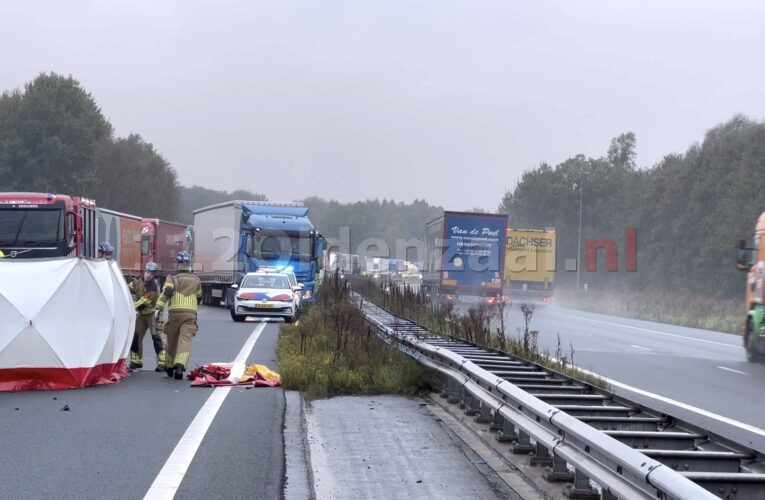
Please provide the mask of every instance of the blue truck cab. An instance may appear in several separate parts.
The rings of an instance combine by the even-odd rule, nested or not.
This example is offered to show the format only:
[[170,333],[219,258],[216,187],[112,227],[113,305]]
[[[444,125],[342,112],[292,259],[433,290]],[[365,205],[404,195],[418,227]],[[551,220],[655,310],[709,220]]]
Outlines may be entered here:
[[266,269],[270,271],[292,271],[302,286],[302,303],[313,303],[317,285],[316,281],[324,263],[324,239],[307,216],[309,210],[298,203],[282,203],[255,201],[234,200],[194,210],[194,271],[202,282],[203,303],[211,305],[232,304],[235,291],[231,285],[240,283],[246,274]]
[[241,246],[245,249],[247,272],[254,272],[263,268],[270,269],[292,271],[303,288],[302,302],[313,303],[316,289],[316,281],[323,262],[324,239],[314,226],[307,216],[308,208],[300,206],[268,205],[256,205],[249,204],[243,205],[242,218]]

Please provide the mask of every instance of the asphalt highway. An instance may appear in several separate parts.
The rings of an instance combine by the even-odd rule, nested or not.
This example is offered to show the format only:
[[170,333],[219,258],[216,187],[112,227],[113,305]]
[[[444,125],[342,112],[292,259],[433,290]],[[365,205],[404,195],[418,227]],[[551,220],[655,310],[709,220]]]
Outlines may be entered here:
[[[129,499],[144,498],[186,431],[215,389],[190,387],[189,381],[169,379],[164,373],[153,372],[153,352],[147,335],[144,349],[145,359],[144,369],[115,384],[65,391],[31,391],[0,394],[0,433],[4,453],[0,454],[0,498],[98,498]],[[279,498],[282,493],[284,458],[282,431],[285,396],[280,388],[233,389],[228,393],[177,489],[176,498]],[[263,329],[247,359],[277,369],[275,350],[278,328],[277,324],[234,323],[226,310],[203,307],[200,311],[198,333],[193,343],[190,365],[234,361],[256,327]]]
[[[765,414],[762,410],[765,393],[765,365],[747,363],[741,337],[729,334],[571,310],[552,306],[538,309],[532,318],[531,329],[539,331],[538,342],[540,350],[556,355],[560,337],[561,354],[570,358],[570,349],[573,344],[575,365],[611,379],[614,392],[638,402],[704,427],[711,431],[765,452]],[[522,323],[519,311],[513,310],[506,332],[511,335],[518,335],[518,328]]]

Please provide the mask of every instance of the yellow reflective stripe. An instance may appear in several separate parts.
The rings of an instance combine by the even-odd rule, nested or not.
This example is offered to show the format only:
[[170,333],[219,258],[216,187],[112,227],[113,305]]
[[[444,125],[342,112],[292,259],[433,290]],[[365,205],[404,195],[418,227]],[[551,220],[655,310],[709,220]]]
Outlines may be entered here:
[[177,293],[173,295],[170,306],[169,305],[169,310],[184,309],[197,310],[197,301],[196,296],[190,296]]
[[[163,309],[167,301],[167,298],[164,291],[168,289],[173,290],[175,289],[173,282],[171,281],[167,281],[164,286],[160,295],[157,301],[157,309]],[[168,276],[168,280],[171,278]]]
[[177,353],[173,364],[180,364],[184,366],[184,369],[187,365],[189,360],[190,354],[191,353],[185,352],[183,353]]
[[136,364],[142,364],[142,356],[139,354],[131,351],[130,355],[131,361],[132,362]]

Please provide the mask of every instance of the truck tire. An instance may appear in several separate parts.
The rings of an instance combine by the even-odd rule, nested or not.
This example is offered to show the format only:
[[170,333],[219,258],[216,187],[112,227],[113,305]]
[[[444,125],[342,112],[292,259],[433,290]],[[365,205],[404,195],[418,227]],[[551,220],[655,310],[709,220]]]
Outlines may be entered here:
[[744,338],[744,343],[746,351],[747,360],[751,363],[762,362],[762,355],[758,352],[754,346],[753,333],[753,326],[751,320],[747,320],[746,326],[746,330]]

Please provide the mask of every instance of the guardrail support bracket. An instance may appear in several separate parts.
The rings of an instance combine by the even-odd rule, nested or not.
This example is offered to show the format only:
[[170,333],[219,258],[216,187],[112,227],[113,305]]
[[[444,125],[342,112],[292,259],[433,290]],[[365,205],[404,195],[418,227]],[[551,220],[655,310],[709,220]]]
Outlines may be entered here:
[[588,476],[578,470],[575,470],[574,484],[570,483],[565,486],[563,490],[564,495],[571,499],[582,500],[600,500],[601,497],[599,492],[592,487]]
[[504,428],[504,419],[498,411],[495,411],[493,418],[493,422],[490,427],[490,431],[496,432],[497,431],[502,431]]
[[480,414],[475,417],[475,422],[481,424],[490,424],[494,421],[491,416],[491,409],[488,405],[481,403],[480,406]]
[[502,430],[497,433],[496,437],[497,441],[502,442],[512,442],[516,440],[516,433],[514,424],[509,420],[505,419],[500,416],[503,421],[503,425]]
[[513,454],[528,454],[534,451],[530,441],[530,437],[525,431],[519,430],[516,443],[515,441],[511,446],[511,450]]
[[552,466],[545,469],[543,476],[548,482],[570,482],[574,481],[574,473],[568,469],[566,461],[556,454],[553,454]]
[[529,458],[529,464],[532,466],[548,466],[552,465],[553,461],[551,457],[547,448],[539,443],[537,443],[535,447],[535,451]]

